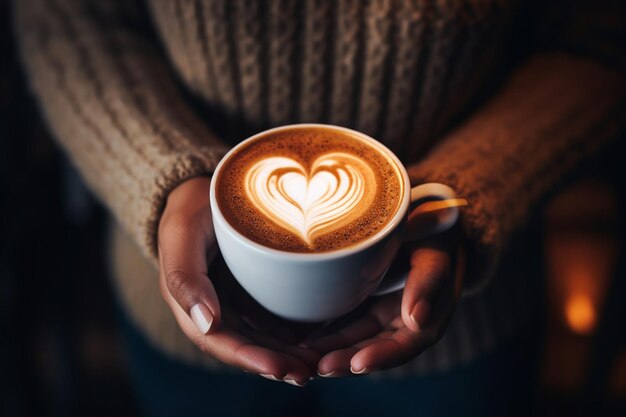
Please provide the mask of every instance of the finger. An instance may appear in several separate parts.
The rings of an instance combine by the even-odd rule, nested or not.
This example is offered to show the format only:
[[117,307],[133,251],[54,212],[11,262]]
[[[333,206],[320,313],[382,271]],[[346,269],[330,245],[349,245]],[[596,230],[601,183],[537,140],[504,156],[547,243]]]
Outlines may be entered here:
[[318,353],[312,350],[292,345],[288,345],[283,347],[276,347],[275,349],[288,355],[298,360],[302,363],[305,364],[308,372],[307,376],[311,377],[317,373],[317,366],[321,357]]
[[250,328],[244,329],[234,329],[256,344],[282,354],[287,367],[287,374],[281,379],[295,385],[301,386],[307,383],[316,373],[320,355],[309,349],[293,345],[287,345],[268,334],[260,333]]
[[385,331],[372,338],[361,341],[357,344],[352,346],[330,352],[321,358],[318,365],[318,374],[323,377],[335,377],[352,376],[355,374],[351,368],[351,358],[362,349],[370,345],[378,342],[379,338],[389,337],[391,333]]
[[315,372],[316,367],[311,364],[317,363],[319,356],[312,352],[307,352],[301,348],[286,346],[270,336],[256,332],[249,328],[242,327],[233,329],[229,328],[224,328],[217,332],[206,336],[202,335],[197,343],[203,351],[223,362],[247,371],[257,373],[269,379],[282,381],[299,386],[304,386]]
[[[207,274],[207,258],[208,244],[214,241],[212,228],[198,228],[195,221],[172,219],[162,224],[159,233],[159,255],[160,267],[165,285],[162,289],[166,289],[186,314],[190,316],[200,332],[205,334],[219,326],[221,315],[220,304],[214,288]],[[211,245],[212,250],[215,245]]]
[[231,328],[245,336],[249,339],[260,345],[293,357],[299,360],[307,366],[311,374],[315,373],[317,368],[317,364],[321,356],[318,353],[311,349],[287,343],[280,339],[268,333],[259,330],[249,325],[249,321],[239,315],[230,315],[229,313],[224,321],[228,323]]
[[358,375],[391,368],[402,364],[412,359],[418,355],[425,349],[440,339],[453,312],[455,303],[453,298],[449,298],[448,302],[439,304],[443,309],[438,312],[437,321],[432,324],[427,331],[414,332],[403,325],[400,317],[393,321],[403,326],[395,330],[385,330],[374,337],[347,348],[331,352],[321,358],[318,367],[318,372],[321,376],[334,377],[345,376],[350,373]]
[[398,316],[398,302],[399,293],[394,293],[377,300],[363,316],[338,328],[331,326],[330,328],[324,329],[322,335],[313,335],[308,342],[307,346],[316,351],[321,353],[325,353],[354,345],[362,341],[375,336],[388,326],[393,319]]
[[416,332],[426,327],[433,316],[433,307],[441,293],[448,289],[452,291],[450,272],[452,261],[449,252],[437,243],[426,246],[420,246],[413,250],[410,259],[411,268],[409,272],[403,295],[401,312],[403,321],[408,328]]
[[433,322],[429,324],[428,328],[417,332],[404,326],[392,332],[388,331],[382,333],[370,343],[363,344],[360,349],[350,360],[351,371],[360,374],[367,373],[377,370],[382,370],[399,366],[416,357],[426,349],[441,339],[455,309],[456,303],[455,297],[452,293],[450,296],[440,297],[439,301],[435,304],[436,308],[433,312]]
[[298,385],[307,383],[311,373],[306,365],[287,355],[259,344],[235,330],[223,327],[207,335],[202,334],[189,316],[170,294],[166,292],[166,301],[170,307],[180,327],[188,338],[193,341],[199,349],[224,363],[252,373],[258,374],[274,380],[280,380],[292,378],[294,382],[285,381]]
[[327,354],[320,359],[318,366],[318,374],[323,377],[330,377],[334,378],[336,377],[351,376],[352,374],[350,370],[350,360],[359,350],[359,348],[355,346],[333,351]]
[[260,345],[237,332],[227,329],[221,329],[215,333],[202,336],[198,343],[204,352],[227,364],[249,372],[253,372],[273,380],[281,380],[299,386],[304,386],[310,380],[311,372],[306,364],[294,357]]
[[403,364],[414,358],[437,340],[439,335],[434,332],[415,332],[407,327],[403,327],[388,337],[380,337],[371,343],[356,352],[350,359],[350,367],[352,372],[356,374],[365,374],[380,370],[389,369]]

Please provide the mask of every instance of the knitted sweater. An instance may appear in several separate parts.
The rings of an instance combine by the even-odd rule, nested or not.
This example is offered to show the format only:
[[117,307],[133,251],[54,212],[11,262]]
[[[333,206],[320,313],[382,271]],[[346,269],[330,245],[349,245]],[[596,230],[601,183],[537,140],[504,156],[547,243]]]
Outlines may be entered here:
[[169,191],[187,178],[210,174],[229,146],[264,128],[295,122],[324,122],[350,127],[375,137],[396,152],[408,167],[412,182],[445,182],[471,202],[460,220],[469,246],[468,290],[486,287],[514,233],[525,227],[530,215],[564,178],[623,132],[626,83],[618,68],[625,68],[621,2],[552,2],[552,10],[530,2],[495,0],[374,0],[366,1],[148,0],[146,5],[128,1],[66,0],[20,0],[14,2],[16,29],[24,64],[51,130],[90,186],[137,243],[147,258],[155,260],[157,224]]

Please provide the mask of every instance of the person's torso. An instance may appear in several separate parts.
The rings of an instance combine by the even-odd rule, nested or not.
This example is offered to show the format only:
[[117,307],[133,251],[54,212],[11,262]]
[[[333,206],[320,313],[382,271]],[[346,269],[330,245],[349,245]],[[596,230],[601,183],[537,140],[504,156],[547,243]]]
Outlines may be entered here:
[[308,122],[322,122],[351,127],[379,139],[406,161],[414,160],[461,115],[465,113],[501,70],[508,52],[507,41],[517,8],[513,1],[486,0],[358,1],[312,0],[303,1],[149,0],[155,23],[171,60],[185,86],[208,105],[211,122],[230,125],[224,140],[235,143],[251,132],[282,124]]

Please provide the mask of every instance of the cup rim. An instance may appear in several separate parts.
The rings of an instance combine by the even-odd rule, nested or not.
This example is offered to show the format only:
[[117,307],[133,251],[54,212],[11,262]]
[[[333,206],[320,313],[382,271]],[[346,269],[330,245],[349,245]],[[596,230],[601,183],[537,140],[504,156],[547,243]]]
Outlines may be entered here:
[[[363,251],[375,245],[389,235],[399,227],[404,219],[410,203],[410,181],[405,167],[396,155],[387,147],[375,139],[364,133],[348,128],[329,124],[313,123],[299,123],[280,126],[265,130],[255,134],[238,143],[224,155],[214,170],[211,177],[210,190],[210,204],[213,224],[217,216],[220,222],[227,231],[244,245],[254,250],[274,257],[289,258],[296,260],[319,261],[346,257]],[[275,132],[292,129],[304,129],[307,128],[317,128],[339,130],[365,141],[382,151],[396,166],[404,183],[402,198],[396,212],[387,224],[375,234],[353,245],[325,252],[293,252],[272,248],[258,243],[241,234],[226,220],[221,211],[215,195],[216,182],[224,162],[229,159],[232,154],[249,143],[262,137]]]

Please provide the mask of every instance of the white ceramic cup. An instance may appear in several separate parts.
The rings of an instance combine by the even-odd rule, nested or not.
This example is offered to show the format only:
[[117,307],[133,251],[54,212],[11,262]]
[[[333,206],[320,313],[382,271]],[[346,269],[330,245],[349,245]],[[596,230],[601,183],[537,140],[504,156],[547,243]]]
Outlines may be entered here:
[[[374,139],[362,133],[342,127],[320,124],[299,124],[283,126],[261,132],[243,141],[226,154],[213,173],[210,189],[210,202],[216,238],[224,260],[234,276],[245,290],[266,309],[281,317],[298,321],[315,322],[336,318],[352,310],[369,296],[382,294],[402,288],[407,276],[387,277],[379,288],[383,277],[395,258],[402,242],[441,232],[451,227],[457,220],[459,213],[458,208],[447,209],[432,229],[425,231],[418,236],[405,236],[405,226],[411,204],[419,200],[446,199],[455,198],[455,192],[444,184],[428,183],[411,188],[408,174],[400,161],[390,150]],[[404,190],[398,210],[385,227],[374,235],[354,245],[329,252],[313,253],[297,253],[282,251],[264,246],[245,237],[228,223],[221,212],[217,202],[216,183],[220,176],[221,166],[240,148],[257,139],[277,131],[313,128],[339,130],[372,145],[397,165]]]

